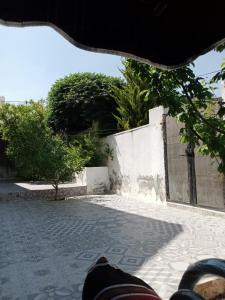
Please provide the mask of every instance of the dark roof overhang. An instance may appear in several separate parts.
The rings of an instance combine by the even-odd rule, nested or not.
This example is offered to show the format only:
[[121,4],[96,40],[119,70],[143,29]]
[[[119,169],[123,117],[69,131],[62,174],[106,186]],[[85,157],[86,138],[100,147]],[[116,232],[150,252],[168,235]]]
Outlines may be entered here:
[[86,50],[125,55],[159,66],[169,69],[181,66],[190,62],[200,55],[210,50],[214,47],[225,41],[225,27],[224,23],[225,13],[225,0],[117,0],[28,0],[15,1],[11,0],[0,0],[0,20],[2,24],[18,26],[43,25],[48,25],[54,28],[75,45]]

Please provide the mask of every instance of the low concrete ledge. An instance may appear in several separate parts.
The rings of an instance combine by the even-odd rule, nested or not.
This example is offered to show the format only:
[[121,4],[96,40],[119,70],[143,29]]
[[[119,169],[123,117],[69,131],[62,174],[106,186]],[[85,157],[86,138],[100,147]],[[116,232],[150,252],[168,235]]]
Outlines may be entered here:
[[83,186],[83,185],[87,186],[87,194],[90,195],[95,195],[104,194],[108,192],[109,192],[110,183],[109,182],[108,167],[104,166],[102,167],[86,167],[82,172],[77,175],[76,176],[76,183]]
[[[55,190],[49,185],[40,185],[34,184],[34,185],[27,183],[6,183],[4,184],[0,184],[0,201],[13,201],[22,199],[23,200],[54,200]],[[58,198],[66,198],[76,196],[81,196],[87,194],[87,186],[82,186],[71,184],[67,184],[63,185],[59,185]]]
[[202,215],[218,217],[222,217],[224,220],[225,216],[225,210],[224,212],[218,211],[212,208],[205,208],[197,206],[192,206],[188,204],[179,203],[173,202],[167,202],[167,204],[169,207],[173,207],[179,209],[183,211],[185,210],[198,213]]

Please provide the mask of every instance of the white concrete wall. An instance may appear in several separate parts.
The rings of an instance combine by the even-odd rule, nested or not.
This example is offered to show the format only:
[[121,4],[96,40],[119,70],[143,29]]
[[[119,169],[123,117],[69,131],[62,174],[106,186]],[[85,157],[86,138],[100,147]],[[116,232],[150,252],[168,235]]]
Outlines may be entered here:
[[0,104],[6,103],[5,102],[5,97],[4,96],[0,96]]
[[162,107],[158,107],[149,111],[149,125],[144,126],[117,134],[111,135],[105,138],[105,141],[113,151],[113,160],[109,159],[108,162],[109,174],[111,190],[126,196],[138,198],[144,198],[150,201],[161,202],[166,201],[165,178],[164,149],[162,125],[162,121],[164,110]]
[[223,101],[225,101],[225,80],[221,82],[221,94]]
[[110,186],[109,179],[108,167],[86,167],[81,173],[76,176],[76,183],[80,185],[86,185],[87,187],[87,194],[103,194],[109,191]]

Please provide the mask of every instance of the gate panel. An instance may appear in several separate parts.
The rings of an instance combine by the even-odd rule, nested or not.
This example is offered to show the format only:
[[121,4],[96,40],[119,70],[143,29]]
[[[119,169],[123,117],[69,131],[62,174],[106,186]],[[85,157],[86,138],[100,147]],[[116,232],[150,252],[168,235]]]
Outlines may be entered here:
[[166,120],[167,132],[167,145],[168,167],[168,171],[169,193],[169,200],[172,201],[190,204],[189,182],[188,177],[188,166],[186,154],[186,145],[179,143],[179,131],[182,125],[178,125],[173,118],[167,116]]
[[212,162],[212,161],[209,157],[201,156],[196,154],[195,165],[196,175],[197,197],[197,201],[198,205],[217,209],[221,210],[225,210],[225,204],[224,206],[225,198],[225,192],[224,194],[225,182],[224,178],[217,170],[217,164]]
[[216,209],[221,211],[225,211],[225,177],[219,173],[217,169],[217,164],[213,162],[211,158],[206,156],[201,156],[191,149],[191,145],[184,145],[179,142],[179,132],[182,125],[178,125],[174,119],[170,117],[166,117],[167,141],[168,175],[169,199],[167,200],[183,203]]

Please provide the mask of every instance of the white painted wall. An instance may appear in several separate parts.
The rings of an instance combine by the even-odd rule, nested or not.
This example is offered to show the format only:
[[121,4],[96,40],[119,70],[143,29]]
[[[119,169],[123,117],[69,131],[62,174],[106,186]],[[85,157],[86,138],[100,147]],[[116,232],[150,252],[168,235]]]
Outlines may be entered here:
[[105,138],[105,141],[113,151],[113,160],[109,159],[108,162],[109,174],[111,189],[116,192],[126,196],[138,198],[144,198],[150,201],[161,202],[166,201],[165,178],[164,149],[162,125],[162,121],[164,110],[162,107],[158,107],[149,111],[149,125],[144,126],[117,134],[111,135]]
[[5,102],[5,97],[4,96],[0,96],[0,104],[6,103]]
[[80,185],[86,185],[87,187],[87,194],[103,194],[109,191],[110,184],[109,182],[109,178],[108,167],[86,167],[81,173],[76,176],[76,183]]
[[224,102],[225,100],[225,81],[222,81],[221,84],[221,95]]

